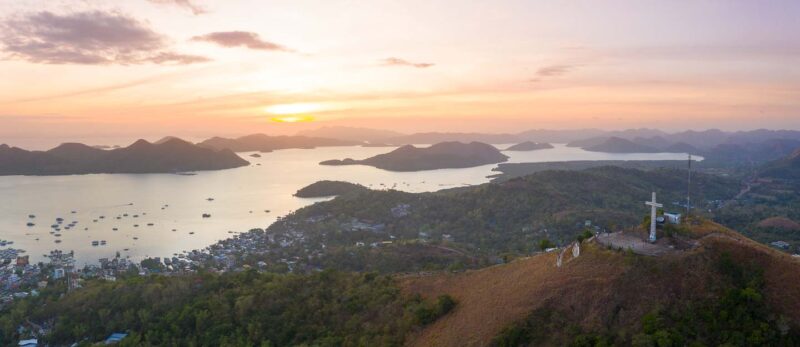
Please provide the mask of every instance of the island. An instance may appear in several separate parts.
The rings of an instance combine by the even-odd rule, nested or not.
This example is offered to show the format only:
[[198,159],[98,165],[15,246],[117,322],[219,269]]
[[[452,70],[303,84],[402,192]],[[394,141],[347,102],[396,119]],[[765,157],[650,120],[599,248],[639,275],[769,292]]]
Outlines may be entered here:
[[348,182],[340,181],[323,180],[311,184],[298,190],[294,195],[294,196],[302,198],[311,198],[328,197],[342,195],[353,192],[361,191],[369,189],[361,185]]
[[254,134],[232,139],[230,138],[214,137],[198,143],[198,146],[218,150],[227,149],[236,152],[246,152],[250,151],[269,152],[282,149],[312,149],[316,147],[343,146],[353,146],[361,144],[361,142],[327,138],[300,136],[271,136],[264,134]]
[[419,148],[412,145],[406,145],[387,153],[360,160],[349,158],[341,160],[330,160],[321,162],[320,165],[366,165],[390,171],[402,172],[432,170],[450,168],[464,168],[504,162],[508,160],[507,156],[503,154],[496,148],[488,144],[477,142],[464,143],[458,142],[444,142],[423,148]]
[[78,143],[66,143],[47,151],[30,151],[6,145],[0,145],[0,175],[58,175],[104,173],[177,173],[194,171],[227,169],[249,165],[249,163],[229,150],[215,150],[201,147],[177,138],[172,138],[160,143],[151,143],[145,140],[139,140],[127,147],[109,150],[105,150]]
[[525,141],[511,146],[506,149],[506,151],[532,151],[546,149],[550,149],[555,148],[551,144],[547,143],[539,143],[531,141]]

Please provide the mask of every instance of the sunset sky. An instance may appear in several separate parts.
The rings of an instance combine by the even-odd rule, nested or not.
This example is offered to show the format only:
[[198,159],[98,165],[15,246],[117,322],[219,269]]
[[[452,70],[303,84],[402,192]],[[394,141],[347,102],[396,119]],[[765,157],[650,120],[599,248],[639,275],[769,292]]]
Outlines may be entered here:
[[173,135],[193,137],[255,133],[293,133],[304,128],[335,124],[383,128],[405,131],[461,131],[510,132],[533,128],[601,128],[656,127],[668,130],[718,128],[725,129],[784,128],[800,129],[800,1],[570,1],[397,1],[277,0],[267,1],[217,0],[50,0],[46,1],[0,0],[0,142],[31,143],[85,138],[104,139]]

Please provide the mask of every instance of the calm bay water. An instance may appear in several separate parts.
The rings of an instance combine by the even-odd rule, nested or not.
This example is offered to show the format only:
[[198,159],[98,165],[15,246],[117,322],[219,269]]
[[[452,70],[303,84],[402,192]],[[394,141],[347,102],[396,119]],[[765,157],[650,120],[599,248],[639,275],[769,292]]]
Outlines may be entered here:
[[[200,172],[193,176],[166,174],[107,174],[60,176],[0,176],[0,240],[9,240],[15,243],[0,249],[11,247],[26,250],[32,261],[44,260],[43,255],[54,249],[75,250],[77,265],[96,262],[101,257],[113,257],[118,250],[122,256],[137,260],[150,256],[168,256],[185,250],[200,249],[232,235],[228,232],[243,232],[253,228],[265,228],[277,218],[299,208],[326,199],[303,199],[291,195],[299,189],[318,180],[340,180],[363,184],[374,189],[394,189],[412,192],[432,191],[459,186],[485,183],[496,164],[464,169],[450,169],[415,172],[390,172],[366,166],[320,166],[319,161],[349,157],[360,159],[387,152],[393,148],[330,147],[326,148],[284,150],[261,154],[262,158],[251,158],[247,152],[239,155],[251,162],[250,166],[228,170]],[[588,160],[655,160],[686,159],[685,154],[620,154],[598,153],[557,145],[555,149],[527,152],[504,152],[511,157],[510,162],[534,162]],[[60,238],[51,234],[51,226],[59,216],[64,219],[63,226],[77,221],[74,228],[60,231]],[[108,242],[103,246],[91,246],[94,240]],[[32,227],[25,226],[29,221],[36,224]],[[211,218],[202,218],[206,212]]]

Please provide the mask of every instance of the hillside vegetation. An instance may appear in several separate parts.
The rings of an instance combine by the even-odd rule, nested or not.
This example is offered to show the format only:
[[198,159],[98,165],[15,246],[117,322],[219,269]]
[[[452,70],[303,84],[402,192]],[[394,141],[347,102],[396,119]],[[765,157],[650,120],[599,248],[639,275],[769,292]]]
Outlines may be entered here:
[[51,329],[44,342],[53,345],[69,345],[74,342],[89,343],[102,340],[111,333],[121,331],[132,333],[120,346],[280,346],[297,345],[320,346],[400,346],[409,332],[433,321],[449,312],[456,304],[448,295],[426,301],[417,295],[403,295],[393,278],[371,274],[355,274],[329,271],[310,275],[281,275],[248,271],[242,273],[221,275],[204,274],[175,277],[152,276],[143,278],[137,277],[115,282],[94,281],[82,289],[61,297],[54,292],[45,292],[40,297],[20,302],[0,317],[0,344],[9,345],[16,339],[16,326],[34,323]]
[[[647,211],[643,203],[654,190],[669,209],[683,209],[669,202],[684,200],[685,177],[683,172],[672,170],[642,171],[609,167],[579,171],[548,171],[499,183],[428,193],[413,193],[367,190],[312,205],[301,209],[270,226],[266,232],[276,237],[301,232],[304,238],[303,243],[284,248],[271,247],[276,251],[269,255],[269,261],[295,257],[303,264],[317,268],[347,264],[346,269],[368,269],[381,271],[385,269],[370,267],[383,262],[360,265],[356,259],[368,259],[357,244],[392,242],[394,250],[406,243],[420,241],[430,245],[443,244],[477,260],[463,265],[481,266],[496,262],[500,259],[539,251],[541,241],[546,239],[556,244],[571,242],[576,236],[584,231],[586,219],[599,229],[614,230],[639,224]],[[739,191],[738,183],[717,176],[696,175],[696,201],[704,202],[730,198]],[[448,261],[462,261],[464,257],[448,257],[440,262],[429,258],[433,262],[445,267]],[[309,258],[309,254],[323,254],[318,257]],[[427,256],[432,252],[422,252],[419,257]],[[392,266],[391,271],[403,271]]]

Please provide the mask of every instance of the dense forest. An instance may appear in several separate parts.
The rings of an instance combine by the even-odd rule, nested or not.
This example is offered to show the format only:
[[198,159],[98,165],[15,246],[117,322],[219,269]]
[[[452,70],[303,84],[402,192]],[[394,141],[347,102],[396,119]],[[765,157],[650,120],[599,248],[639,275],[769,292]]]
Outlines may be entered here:
[[232,274],[218,275],[209,273],[175,277],[158,276],[129,278],[115,282],[93,281],[81,289],[61,297],[58,290],[45,291],[38,297],[19,302],[0,318],[0,345],[10,345],[17,340],[19,326],[30,327],[32,322],[42,322],[51,332],[44,342],[55,345],[68,345],[74,342],[89,344],[102,340],[112,332],[127,332],[131,335],[122,342],[122,346],[268,346],[306,345],[313,346],[400,346],[407,333],[432,322],[455,307],[457,302],[446,295],[433,300],[402,294],[394,278],[370,273],[348,273],[328,271],[307,275],[283,275],[250,271]]

